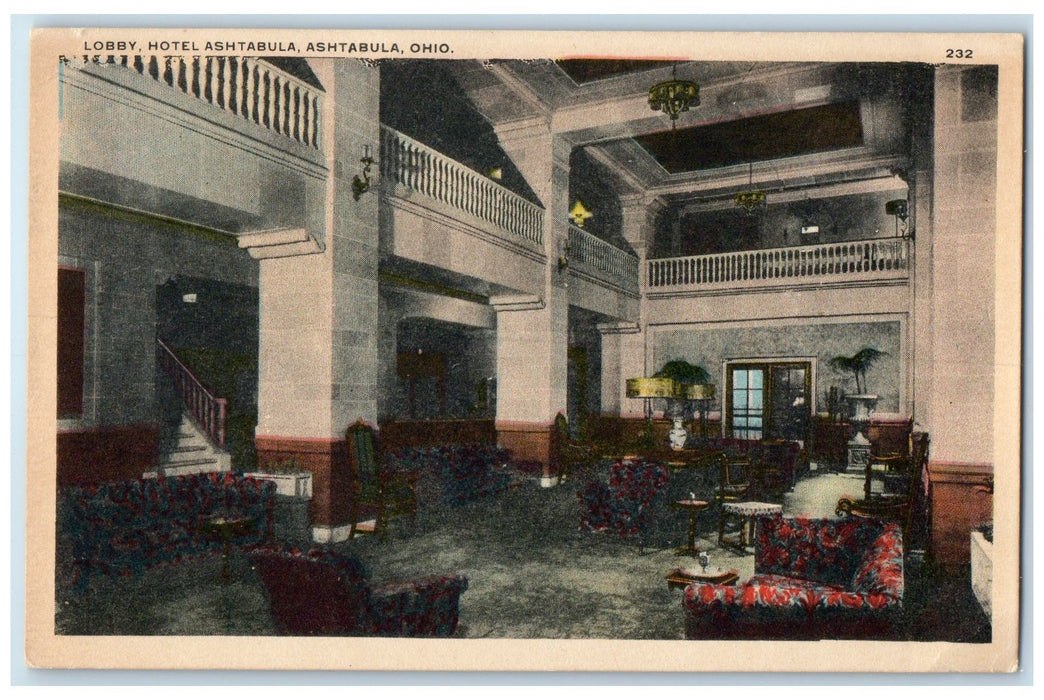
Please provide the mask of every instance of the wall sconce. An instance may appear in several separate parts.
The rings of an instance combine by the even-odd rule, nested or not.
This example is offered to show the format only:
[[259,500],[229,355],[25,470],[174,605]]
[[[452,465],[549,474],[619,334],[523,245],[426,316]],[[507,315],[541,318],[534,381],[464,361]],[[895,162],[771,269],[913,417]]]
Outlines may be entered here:
[[353,179],[352,184],[353,196],[356,201],[360,200],[361,195],[369,190],[370,186],[370,170],[376,161],[372,158],[372,150],[370,145],[364,145],[364,155],[359,161],[365,165],[361,175],[356,175]]
[[568,242],[562,249],[557,261],[558,271],[561,273],[569,267],[569,256],[571,249]]
[[904,199],[898,199],[886,202],[885,209],[887,215],[891,215],[895,217],[895,233],[896,237],[905,237],[908,231],[907,227],[908,219],[908,202]]
[[578,228],[583,228],[585,221],[593,216],[593,213],[585,207],[581,201],[577,200],[569,213],[569,217]]

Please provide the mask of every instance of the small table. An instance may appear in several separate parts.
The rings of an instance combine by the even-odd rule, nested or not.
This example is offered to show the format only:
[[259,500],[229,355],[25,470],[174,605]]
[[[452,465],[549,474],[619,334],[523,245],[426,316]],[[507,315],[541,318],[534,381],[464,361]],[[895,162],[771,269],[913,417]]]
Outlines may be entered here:
[[[722,515],[719,530],[719,544],[735,546],[745,550],[747,546],[753,545],[755,534],[755,518],[762,515],[782,514],[782,505],[770,503],[749,501],[745,502],[726,503],[722,504]],[[737,516],[743,520],[740,531],[738,542],[730,542],[724,535],[725,519],[727,515]],[[749,526],[749,535],[747,534]]]
[[666,577],[668,589],[684,588],[693,583],[721,585],[732,585],[738,581],[738,570],[713,570],[705,573],[681,568],[675,568]]
[[673,508],[688,511],[688,529],[686,545],[675,550],[675,556],[690,555],[697,558],[700,552],[696,546],[696,514],[707,509],[711,506],[711,502],[689,498],[678,500],[671,504]]
[[226,584],[230,581],[229,566],[229,560],[232,542],[234,538],[243,536],[251,532],[254,524],[252,518],[239,515],[212,515],[203,517],[200,521],[200,530],[204,535],[221,541],[223,546],[222,551],[222,564],[221,577],[222,583]]

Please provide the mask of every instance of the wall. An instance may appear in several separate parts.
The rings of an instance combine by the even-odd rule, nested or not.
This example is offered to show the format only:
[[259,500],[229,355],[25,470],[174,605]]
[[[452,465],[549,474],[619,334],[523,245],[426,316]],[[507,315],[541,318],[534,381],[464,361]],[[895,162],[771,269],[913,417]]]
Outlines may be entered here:
[[902,328],[899,320],[883,322],[829,323],[812,323],[804,325],[775,325],[752,327],[695,326],[653,330],[650,339],[649,370],[654,372],[671,359],[683,359],[706,368],[719,388],[716,409],[720,407],[722,389],[724,385],[722,361],[726,359],[781,358],[814,358],[813,375],[815,379],[815,410],[825,410],[826,396],[830,386],[837,386],[849,394],[855,393],[854,381],[850,376],[841,374],[829,367],[830,358],[839,355],[851,355],[868,345],[888,353],[867,373],[869,392],[880,396],[877,408],[878,412],[897,412],[901,411],[902,363]]
[[162,416],[156,389],[157,288],[176,275],[223,280],[242,287],[257,288],[257,264],[231,242],[208,239],[143,216],[67,198],[59,206],[59,264],[87,269],[86,324],[83,417],[59,421],[58,472],[61,481],[113,480],[137,477],[155,466],[159,458],[158,437]]
[[[567,371],[568,390],[567,394],[568,418],[574,434],[583,427],[579,420],[582,413],[588,421],[602,412],[601,400],[602,394],[602,367],[601,336],[596,326],[597,317],[576,307],[571,306],[569,312],[569,359]],[[581,372],[583,376],[583,393],[580,386]]]
[[988,67],[939,67],[936,79],[933,215],[931,229],[932,267],[930,431],[932,435],[931,459],[935,461],[993,463],[994,361],[994,279],[996,263],[995,254],[998,132],[996,71]]
[[[891,189],[883,191],[852,194],[826,198],[809,198],[774,204],[771,190],[764,210],[755,216],[747,215],[740,207],[732,206],[710,210],[690,210],[683,207],[664,217],[657,231],[650,257],[671,257],[849,241],[895,236],[895,217],[885,213],[885,205],[888,201],[907,198],[907,189]],[[820,226],[819,234],[801,235],[801,226],[810,224]]]
[[439,417],[435,378],[416,382],[418,418],[468,418],[487,415],[479,410],[476,389],[481,380],[496,377],[496,316],[488,305],[382,281],[380,288],[379,333],[378,409],[381,422],[409,419],[408,384],[399,378],[397,367],[397,353],[419,350],[441,353],[446,361],[446,415]]
[[605,167],[590,157],[582,148],[573,150],[570,157],[569,176],[569,204],[570,210],[577,200],[583,201],[584,206],[593,213],[581,228],[621,249],[630,251],[630,247],[622,233],[623,220],[621,203],[615,192],[617,185]]
[[[435,377],[415,380],[415,393],[416,419],[458,419],[488,415],[479,409],[477,392],[479,383],[483,380],[495,377],[496,367],[495,353],[496,335],[494,330],[469,328],[456,324],[418,318],[407,318],[399,323],[397,353],[423,352],[440,354],[444,360],[445,384],[445,410],[440,412],[437,384]],[[389,408],[388,419],[410,419],[408,401],[408,380],[398,376],[394,390],[396,399]]]
[[87,358],[84,418],[80,427],[154,422],[155,369],[157,310],[156,287],[176,275],[214,279],[257,288],[257,264],[231,242],[210,240],[147,218],[96,205],[86,205],[74,200],[63,200],[59,212],[59,263],[88,269]]

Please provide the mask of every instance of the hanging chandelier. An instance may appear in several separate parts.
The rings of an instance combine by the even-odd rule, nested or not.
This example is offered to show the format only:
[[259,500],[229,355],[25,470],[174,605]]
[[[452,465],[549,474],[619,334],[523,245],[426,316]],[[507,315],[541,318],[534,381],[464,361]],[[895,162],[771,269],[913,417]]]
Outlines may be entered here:
[[752,215],[761,207],[765,205],[766,197],[765,192],[761,190],[754,190],[752,183],[752,162],[749,165],[749,172],[748,189],[737,193],[734,198],[735,204],[744,208],[747,214]]
[[672,129],[675,128],[678,115],[682,112],[688,111],[691,106],[699,106],[699,86],[694,82],[676,79],[676,65],[672,69],[672,79],[655,84],[649,90],[649,105],[652,110],[661,111],[668,115],[672,121]]

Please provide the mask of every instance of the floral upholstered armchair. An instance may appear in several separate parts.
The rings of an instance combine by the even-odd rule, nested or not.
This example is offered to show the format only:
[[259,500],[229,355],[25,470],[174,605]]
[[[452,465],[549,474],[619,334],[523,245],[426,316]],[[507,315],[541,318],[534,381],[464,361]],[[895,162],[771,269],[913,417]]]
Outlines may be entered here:
[[668,476],[668,470],[661,464],[639,460],[619,460],[611,466],[608,483],[590,482],[577,492],[580,508],[580,530],[599,531],[625,536],[639,535],[639,547],[643,547],[664,506]]
[[745,583],[729,586],[692,584],[685,590],[686,638],[773,638],[804,639],[886,637],[894,633],[902,611],[904,587],[902,530],[897,523],[862,518],[832,519],[787,518],[778,515],[760,519],[755,546],[755,575]]
[[460,574],[434,576],[376,586],[370,585],[368,568],[356,558],[316,549],[306,553],[292,549],[261,547],[249,552],[250,562],[267,589],[274,623],[279,634],[288,635],[447,637],[453,635],[458,626],[459,598],[468,586],[468,579]]

